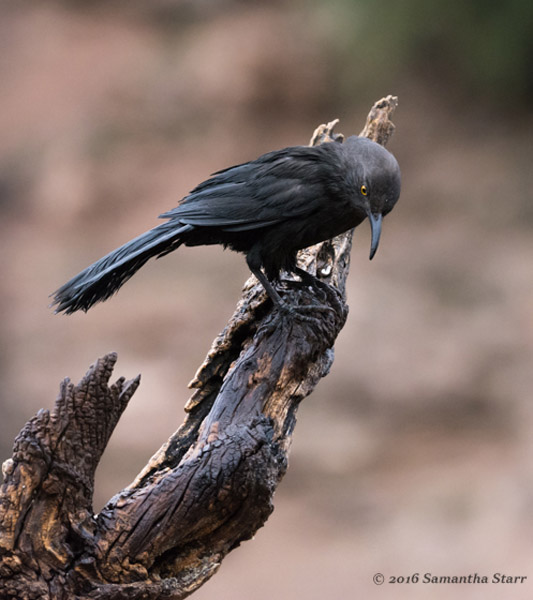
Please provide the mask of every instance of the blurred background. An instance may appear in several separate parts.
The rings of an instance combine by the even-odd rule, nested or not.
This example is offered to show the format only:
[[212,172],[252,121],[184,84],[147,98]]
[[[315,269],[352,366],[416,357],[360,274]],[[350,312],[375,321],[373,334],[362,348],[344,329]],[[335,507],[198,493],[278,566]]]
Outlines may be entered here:
[[[407,0],[318,0],[309,2],[206,0],[57,1],[2,3],[0,21],[0,370],[1,380],[0,457],[9,458],[15,434],[40,407],[52,407],[62,377],[78,380],[96,358],[114,349],[120,355],[115,375],[142,376],[142,384],[116,430],[98,472],[95,509],[130,482],[151,455],[182,422],[189,381],[233,310],[248,272],[242,257],[215,247],[185,249],[145,267],[116,297],[84,314],[53,316],[47,295],[88,264],[157,223],[157,217],[213,171],[288,145],[306,144],[317,124],[339,117],[338,132],[359,133],[372,102],[389,93],[400,96],[390,148],[403,168],[402,200],[385,222],[379,254],[369,263],[369,232],[363,223],[356,233],[348,289],[350,316],[337,342],[334,369],[300,408],[289,470],[275,497],[276,509],[266,526],[225,560],[219,573],[193,597],[200,599],[275,598],[533,598],[533,403],[533,221],[532,176],[533,4],[528,0],[471,1]],[[495,572],[529,576],[522,586],[373,585],[375,574],[489,575]]]

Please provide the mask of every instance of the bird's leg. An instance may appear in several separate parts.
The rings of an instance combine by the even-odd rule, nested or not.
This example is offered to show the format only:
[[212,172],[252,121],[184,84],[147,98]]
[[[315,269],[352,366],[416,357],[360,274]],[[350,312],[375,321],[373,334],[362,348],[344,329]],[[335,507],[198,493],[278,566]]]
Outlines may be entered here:
[[292,271],[301,278],[302,282],[306,285],[312,286],[317,286],[323,288],[330,288],[330,285],[322,281],[317,277],[311,273],[305,270],[300,267],[295,266]]
[[295,266],[293,272],[301,278],[303,284],[311,287],[320,289],[325,293],[325,297],[331,301],[336,311],[342,313],[343,309],[338,290],[330,284],[319,279],[318,277],[299,267]]
[[304,312],[336,312],[331,307],[323,305],[301,306],[293,306],[283,300],[275,288],[260,268],[255,266],[248,261],[248,265],[251,271],[256,277],[262,285],[277,309],[283,314],[288,314],[293,316],[297,314],[299,318],[303,320],[316,321],[316,318],[303,315]]
[[[329,284],[325,283],[321,281],[314,275],[303,269],[296,266],[292,269],[292,273],[300,277],[300,281],[292,280],[284,280],[287,284],[299,287],[309,287],[313,288],[317,291],[328,292],[330,287]],[[325,299],[326,295],[324,292],[323,296]]]
[[277,308],[283,308],[286,304],[281,297],[275,288],[265,275],[260,268],[256,268],[249,265],[250,269],[262,285],[264,288],[267,294]]

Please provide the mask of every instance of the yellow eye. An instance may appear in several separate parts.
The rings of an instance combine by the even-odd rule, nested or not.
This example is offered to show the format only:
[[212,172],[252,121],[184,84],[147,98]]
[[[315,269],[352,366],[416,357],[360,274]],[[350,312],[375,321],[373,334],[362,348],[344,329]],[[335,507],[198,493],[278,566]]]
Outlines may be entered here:
[[364,185],[362,185],[360,189],[362,195],[366,196],[368,194],[368,190],[366,186]]

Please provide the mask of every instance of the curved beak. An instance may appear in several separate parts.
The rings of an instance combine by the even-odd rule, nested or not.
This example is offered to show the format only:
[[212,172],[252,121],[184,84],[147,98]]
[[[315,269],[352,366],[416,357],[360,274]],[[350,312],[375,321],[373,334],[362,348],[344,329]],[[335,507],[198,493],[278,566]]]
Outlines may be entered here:
[[378,247],[381,233],[382,223],[382,214],[374,214],[369,211],[368,217],[370,222],[371,228],[371,238],[370,261],[374,256]]

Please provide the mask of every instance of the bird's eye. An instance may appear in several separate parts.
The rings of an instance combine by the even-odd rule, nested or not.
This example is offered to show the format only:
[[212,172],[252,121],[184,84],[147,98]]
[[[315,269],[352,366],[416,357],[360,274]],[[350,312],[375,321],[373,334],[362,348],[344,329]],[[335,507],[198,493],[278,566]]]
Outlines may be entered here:
[[364,185],[362,185],[360,189],[362,195],[366,196],[368,194],[368,190],[366,186]]

